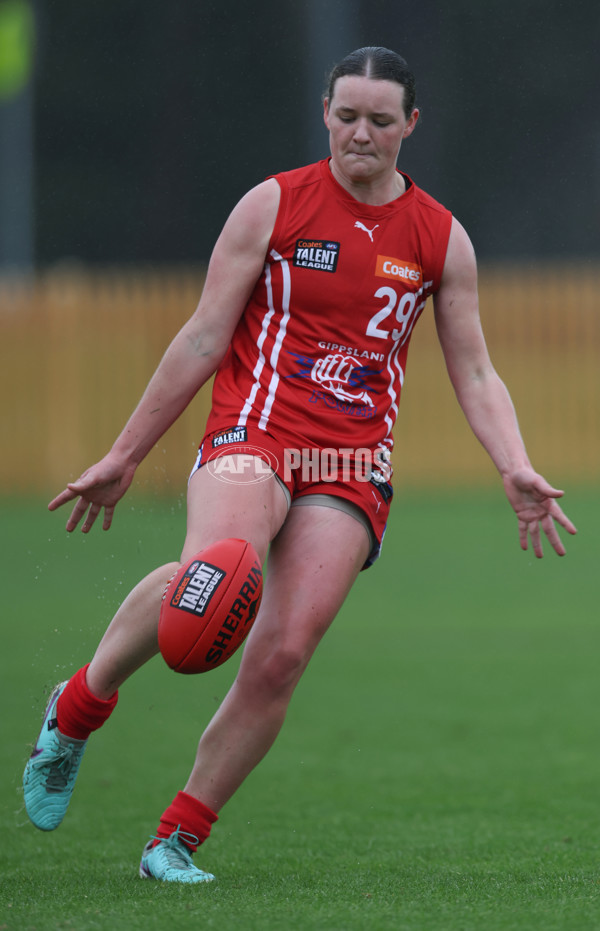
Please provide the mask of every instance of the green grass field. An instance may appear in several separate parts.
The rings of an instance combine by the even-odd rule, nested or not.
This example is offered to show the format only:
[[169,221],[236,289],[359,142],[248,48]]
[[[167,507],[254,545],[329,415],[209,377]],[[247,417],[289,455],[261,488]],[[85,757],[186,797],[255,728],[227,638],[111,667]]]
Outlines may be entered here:
[[227,690],[236,661],[203,677],[177,677],[158,658],[122,688],[119,708],[107,726],[90,740],[69,814],[58,831],[46,835],[29,825],[19,785],[29,743],[36,738],[48,688],[87,661],[114,608],[140,575],[177,553],[184,526],[183,504],[125,500],[109,534],[66,536],[63,515],[47,515],[43,502],[3,502],[2,518],[5,577],[2,644],[0,929],[208,929],[252,931],[496,931],[500,929],[559,931],[600,928],[600,817],[598,561],[600,554],[600,493],[574,488],[564,506],[581,531],[562,561],[547,548],[542,563],[519,550],[515,523],[499,486],[492,492],[398,492],[382,560],[362,577],[299,686],[283,732],[270,755],[225,808],[211,838],[195,859],[219,879],[208,887],[173,887],[137,879],[138,857],[162,810],[186,780],[199,732]]

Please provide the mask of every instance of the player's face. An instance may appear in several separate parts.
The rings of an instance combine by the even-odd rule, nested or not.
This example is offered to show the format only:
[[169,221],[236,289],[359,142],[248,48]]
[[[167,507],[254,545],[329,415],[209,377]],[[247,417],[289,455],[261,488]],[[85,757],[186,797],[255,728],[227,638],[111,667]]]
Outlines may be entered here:
[[398,154],[402,141],[412,133],[418,118],[418,110],[414,110],[410,117],[406,117],[403,107],[404,88],[395,81],[376,80],[363,76],[344,76],[337,80],[332,98],[325,101],[324,119],[329,130],[333,172],[352,185],[364,185],[379,182],[386,183],[395,177]]

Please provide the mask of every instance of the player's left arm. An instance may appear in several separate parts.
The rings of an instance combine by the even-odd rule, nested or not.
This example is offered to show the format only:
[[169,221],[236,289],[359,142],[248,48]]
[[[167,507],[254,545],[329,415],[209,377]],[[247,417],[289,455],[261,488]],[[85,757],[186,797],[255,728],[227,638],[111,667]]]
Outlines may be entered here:
[[508,499],[518,518],[520,545],[527,550],[529,537],[536,557],[542,558],[541,528],[558,555],[564,555],[565,549],[557,530],[555,521],[573,535],[577,530],[556,502],[564,493],[553,487],[531,466],[520,432],[513,404],[507,389],[492,365],[482,330],[479,315],[476,260],[472,245],[463,227],[454,218],[452,226],[441,284],[434,300],[436,326],[451,381],[462,409],[475,435],[483,445],[500,473]]

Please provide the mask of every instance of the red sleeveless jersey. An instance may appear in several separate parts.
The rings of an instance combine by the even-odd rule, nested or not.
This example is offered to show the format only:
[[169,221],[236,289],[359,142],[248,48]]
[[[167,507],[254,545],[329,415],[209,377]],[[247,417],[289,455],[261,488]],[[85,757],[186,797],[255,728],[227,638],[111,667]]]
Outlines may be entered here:
[[429,296],[439,288],[451,226],[451,213],[406,178],[407,192],[389,204],[374,206],[359,203],[334,180],[327,160],[275,176],[281,190],[280,204],[263,271],[232,338],[231,345],[215,376],[212,408],[206,431],[254,425],[296,446],[391,449],[410,336]]

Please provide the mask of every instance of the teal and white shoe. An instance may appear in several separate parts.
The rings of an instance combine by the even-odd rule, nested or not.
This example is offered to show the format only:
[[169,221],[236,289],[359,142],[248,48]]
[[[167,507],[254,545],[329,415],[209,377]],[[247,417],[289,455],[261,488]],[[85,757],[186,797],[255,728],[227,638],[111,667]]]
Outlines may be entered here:
[[76,777],[87,741],[68,737],[62,734],[57,728],[56,707],[59,696],[67,685],[66,681],[56,686],[52,692],[45,713],[42,728],[35,746],[24,772],[23,779],[24,797],[27,814],[35,826],[41,830],[50,831],[59,826],[65,816],[72,794]]
[[143,850],[139,871],[140,878],[152,878],[168,882],[191,883],[205,883],[215,880],[214,876],[197,868],[193,863],[190,850],[182,839],[188,837],[192,843],[197,844],[199,840],[195,836],[181,830],[179,826],[167,839],[160,839],[158,844],[152,846],[156,838],[152,837]]

